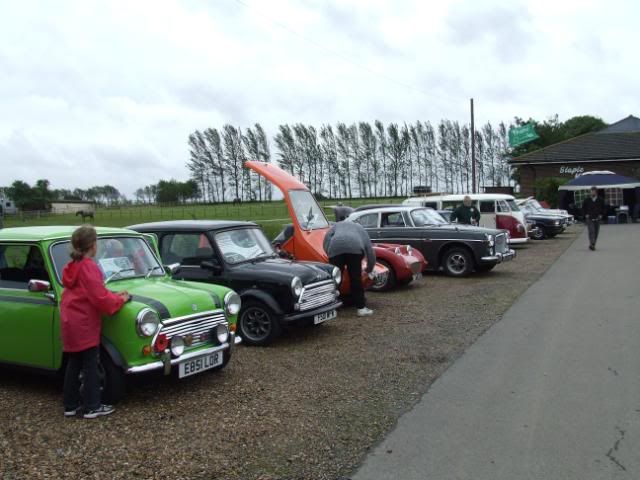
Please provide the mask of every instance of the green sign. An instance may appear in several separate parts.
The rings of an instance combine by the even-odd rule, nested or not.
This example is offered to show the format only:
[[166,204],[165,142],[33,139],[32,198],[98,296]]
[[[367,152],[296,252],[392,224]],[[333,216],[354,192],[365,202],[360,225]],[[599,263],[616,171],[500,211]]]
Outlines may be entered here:
[[509,144],[514,147],[524,144],[539,138],[539,135],[535,131],[533,124],[527,124],[517,127],[511,127],[509,131]]

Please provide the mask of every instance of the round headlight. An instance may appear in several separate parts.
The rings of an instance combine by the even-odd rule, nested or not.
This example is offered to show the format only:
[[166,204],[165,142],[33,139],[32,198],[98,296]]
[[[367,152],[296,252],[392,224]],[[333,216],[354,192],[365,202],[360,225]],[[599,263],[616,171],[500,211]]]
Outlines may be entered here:
[[299,297],[302,293],[303,288],[303,284],[300,278],[296,276],[292,279],[291,284],[291,290],[294,296],[295,297]]
[[407,255],[412,256],[414,251],[412,247],[413,246],[408,245],[406,248]]
[[143,308],[137,315],[136,323],[136,327],[138,335],[145,337],[149,337],[153,336],[156,332],[158,328],[160,322],[158,314],[153,310],[149,308]]
[[175,357],[179,357],[184,353],[185,347],[185,343],[183,337],[179,335],[175,335],[177,336],[172,337],[170,343],[170,348],[171,354]]
[[399,247],[395,247],[394,252],[396,255],[400,255],[401,253],[401,251]]
[[485,234],[485,238],[489,246],[493,246],[495,242],[495,240],[493,236],[488,234]]
[[229,337],[229,331],[226,325],[224,324],[219,324],[216,328],[215,332],[219,343],[222,344],[228,341]]
[[231,291],[226,294],[224,298],[224,302],[225,310],[228,315],[237,315],[240,310],[241,306],[241,300],[240,296],[236,293]]
[[342,275],[340,270],[338,267],[334,267],[332,273],[332,275],[333,279],[336,284],[336,285],[340,285],[342,279]]

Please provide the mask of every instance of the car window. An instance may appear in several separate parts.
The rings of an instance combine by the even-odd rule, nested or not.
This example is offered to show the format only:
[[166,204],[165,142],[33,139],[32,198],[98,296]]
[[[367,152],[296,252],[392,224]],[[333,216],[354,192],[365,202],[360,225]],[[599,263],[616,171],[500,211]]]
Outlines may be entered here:
[[422,208],[420,209],[416,209],[411,212],[411,216],[414,224],[417,227],[428,225],[439,225],[447,223],[447,222],[439,213],[432,209],[426,208]]
[[355,222],[360,224],[365,228],[378,228],[378,213],[371,213],[369,214],[363,215],[354,220]]
[[461,203],[462,202],[456,201],[443,201],[442,204],[442,209],[445,210],[450,210],[452,211],[456,209]]
[[515,212],[519,212],[520,210],[519,206],[517,204],[514,199],[510,199],[506,201],[511,211]]
[[390,212],[388,213],[381,213],[381,228],[396,227],[406,227],[402,212]]
[[178,233],[165,235],[162,240],[161,249],[161,255],[163,262],[167,264],[178,263],[184,266],[200,266],[201,262],[205,260],[210,259],[215,255],[211,243],[205,233]]
[[262,231],[257,228],[245,228],[236,230],[224,231],[216,234],[215,239],[218,247],[225,261],[230,264],[235,264],[245,261],[268,257],[276,254]]
[[483,213],[495,213],[495,203],[494,201],[490,201],[484,200],[486,201],[480,201],[480,212]]
[[509,206],[506,201],[502,200],[496,201],[497,205],[497,211],[501,213],[510,213],[511,210]]
[[9,288],[27,289],[29,280],[43,280],[49,282],[50,279],[46,269],[43,255],[39,247],[35,245],[0,245],[0,287]]

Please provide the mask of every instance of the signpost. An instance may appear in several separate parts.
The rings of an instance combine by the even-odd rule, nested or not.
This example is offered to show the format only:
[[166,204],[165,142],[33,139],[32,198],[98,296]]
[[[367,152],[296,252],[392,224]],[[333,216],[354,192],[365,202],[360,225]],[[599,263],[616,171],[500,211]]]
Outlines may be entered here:
[[533,124],[526,124],[518,127],[511,127],[508,133],[509,139],[509,143],[512,147],[516,147],[520,145],[524,144],[537,139],[539,136],[535,131]]

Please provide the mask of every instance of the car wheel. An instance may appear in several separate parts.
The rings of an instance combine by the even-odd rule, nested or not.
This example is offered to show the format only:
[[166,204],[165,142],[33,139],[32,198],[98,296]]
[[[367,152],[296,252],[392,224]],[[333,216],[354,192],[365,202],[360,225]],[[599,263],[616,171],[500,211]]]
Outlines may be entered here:
[[379,259],[375,262],[382,264],[388,269],[389,273],[384,279],[380,280],[376,277],[373,284],[370,288],[370,290],[379,292],[383,291],[387,291],[392,289],[396,286],[397,282],[397,278],[395,272],[390,263],[384,260],[379,260]]
[[244,342],[250,345],[257,345],[262,346],[267,345],[274,341],[281,333],[281,327],[278,320],[272,310],[262,303],[255,301],[250,301],[242,306],[238,321],[238,332],[241,336]]
[[117,403],[124,397],[126,388],[126,383],[124,371],[113,362],[110,357],[105,351],[101,350],[100,357],[100,361],[98,367],[100,379],[102,402],[106,404],[113,405]]
[[496,265],[497,264],[482,264],[484,265],[480,265],[476,266],[476,271],[479,272],[488,272],[494,269]]
[[535,240],[542,240],[546,238],[546,235],[544,227],[539,227],[534,233],[531,237]]
[[465,248],[454,247],[446,252],[443,259],[443,267],[448,276],[461,277],[469,275],[473,268],[473,261],[469,252]]

